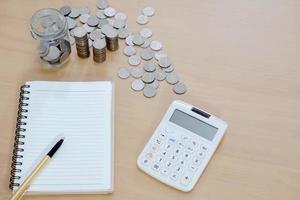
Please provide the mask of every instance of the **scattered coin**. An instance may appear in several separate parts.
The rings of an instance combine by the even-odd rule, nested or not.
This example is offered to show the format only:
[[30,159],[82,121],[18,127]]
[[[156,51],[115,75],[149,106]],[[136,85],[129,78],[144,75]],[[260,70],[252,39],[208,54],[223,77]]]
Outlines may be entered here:
[[94,41],[95,40],[104,38],[104,36],[101,31],[100,29],[97,29],[93,31],[89,34],[89,38]]
[[67,21],[68,28],[69,30],[75,28],[77,25],[75,20],[69,17],[66,17]]
[[78,8],[80,15],[86,14],[90,14],[90,10],[89,7],[85,6],[82,6]]
[[144,44],[141,45],[142,48],[146,48],[149,47],[151,42],[150,39],[146,39],[144,43]]
[[185,84],[180,82],[176,84],[173,86],[173,91],[177,94],[184,94],[187,90],[187,88]]
[[143,93],[145,97],[150,98],[155,96],[156,94],[156,89],[151,85],[146,85],[143,90]]
[[98,25],[99,21],[97,17],[95,16],[90,16],[87,21],[87,24],[92,27],[94,27]]
[[131,88],[135,91],[140,91],[144,89],[145,85],[145,83],[139,79],[136,79],[132,81]]
[[148,84],[153,82],[155,78],[154,75],[154,73],[146,72],[145,72],[142,77],[143,82],[148,83]]
[[84,24],[87,23],[88,19],[91,15],[89,14],[84,14],[79,17],[80,22]]
[[166,73],[160,69],[157,69],[154,73],[155,79],[159,81],[163,81],[166,77]]
[[108,18],[104,15],[104,11],[102,10],[97,10],[96,15],[97,18],[101,19],[105,19]]
[[118,71],[118,75],[121,79],[125,79],[128,78],[130,74],[128,69],[123,67],[121,69],[120,67]]
[[169,67],[165,68],[163,68],[163,71],[167,73],[169,73],[173,71],[174,70],[174,66],[172,63]]
[[115,9],[111,7],[108,7],[104,9],[104,13],[107,17],[111,17],[115,16],[116,12],[116,10]]
[[147,16],[143,15],[139,15],[137,18],[137,20],[136,20],[138,24],[142,25],[147,24],[149,20]]
[[72,18],[76,18],[79,17],[80,14],[78,9],[73,7],[72,6],[71,11],[68,16]]
[[109,24],[109,21],[106,19],[100,19],[99,21],[98,28],[102,28],[104,25]]
[[133,44],[140,46],[141,45],[145,42],[145,38],[140,35],[141,34],[137,34],[133,36]]
[[115,19],[119,19],[125,21],[127,20],[127,15],[126,14],[122,12],[118,12],[117,14],[116,12]]
[[143,14],[146,16],[150,17],[154,15],[155,11],[156,10],[152,7],[148,6],[149,7],[145,7],[143,10]]
[[173,85],[176,84],[179,80],[179,78],[177,74],[173,73],[168,73],[166,77],[167,84],[168,83]]
[[65,6],[62,6],[59,10],[62,15],[67,16],[71,13],[71,7],[67,5],[63,5]]
[[154,52],[153,51],[149,49],[146,49],[142,51],[141,54],[141,58],[145,60],[151,60],[154,56]]
[[124,20],[119,19],[115,19],[113,22],[113,27],[117,28],[118,29],[125,27],[125,25],[126,25]]
[[158,89],[160,84],[158,80],[155,80],[151,83],[147,85],[151,85],[156,89]]
[[144,72],[143,68],[139,67],[133,67],[130,69],[130,73],[133,78],[141,78],[143,76]]
[[159,59],[158,63],[160,67],[165,68],[169,67],[172,63],[172,61],[167,57],[163,57]]
[[97,0],[97,3],[96,4],[99,9],[104,9],[108,7],[109,5],[107,1],[105,0]]
[[156,68],[155,64],[151,61],[146,61],[145,60],[144,65],[143,67],[145,71],[149,72],[153,72],[157,69]]
[[136,55],[133,55],[129,57],[128,60],[129,64],[133,66],[136,66],[140,64],[141,62],[141,58],[140,57]]
[[161,50],[154,53],[156,54],[154,56],[156,60],[158,60],[163,57],[167,57],[167,54],[166,54]]
[[151,42],[150,47],[152,49],[156,51],[160,50],[162,47],[162,43],[159,41],[155,40]]
[[126,37],[125,41],[128,46],[134,46],[133,41],[133,37],[135,36],[131,35],[128,35],[130,36]]
[[135,54],[136,54],[136,49],[132,46],[127,46],[123,49],[123,53],[127,56],[131,56]]
[[152,31],[148,28],[144,28],[140,31],[140,35],[144,37],[144,38],[148,38],[152,36]]
[[129,36],[129,30],[126,28],[121,28],[120,30],[119,28],[119,33],[118,34],[120,39],[124,39]]

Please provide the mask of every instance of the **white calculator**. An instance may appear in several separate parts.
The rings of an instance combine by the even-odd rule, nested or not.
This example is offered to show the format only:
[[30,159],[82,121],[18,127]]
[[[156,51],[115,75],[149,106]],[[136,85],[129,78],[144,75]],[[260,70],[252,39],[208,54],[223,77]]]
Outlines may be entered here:
[[227,127],[227,123],[220,119],[200,109],[181,101],[174,101],[171,105],[150,139],[137,159],[137,164],[140,169],[151,176],[168,185],[182,191],[187,192],[191,191],[206,167],[223,136]]

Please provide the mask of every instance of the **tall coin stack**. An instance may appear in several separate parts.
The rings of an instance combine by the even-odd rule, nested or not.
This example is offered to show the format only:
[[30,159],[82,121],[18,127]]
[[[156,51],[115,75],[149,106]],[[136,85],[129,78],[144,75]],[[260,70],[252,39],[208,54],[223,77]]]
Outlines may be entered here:
[[74,30],[74,35],[76,44],[77,54],[78,56],[82,58],[86,58],[90,56],[88,40],[88,35],[85,29],[81,27],[76,27]]
[[105,40],[106,38],[107,49],[111,51],[115,51],[118,50],[119,46],[118,39],[118,34],[117,30],[113,29],[109,29],[106,34],[105,37],[106,35]]
[[103,39],[98,39],[93,42],[93,60],[96,62],[101,63],[105,61],[106,59],[106,41]]

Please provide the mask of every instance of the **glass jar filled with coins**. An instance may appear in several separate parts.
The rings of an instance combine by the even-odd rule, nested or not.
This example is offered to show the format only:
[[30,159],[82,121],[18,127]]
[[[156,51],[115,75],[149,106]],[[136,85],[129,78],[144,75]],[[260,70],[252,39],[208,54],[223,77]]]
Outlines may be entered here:
[[38,44],[37,50],[37,54],[42,63],[46,66],[51,68],[60,67],[62,66],[69,60],[71,52],[71,46],[69,36],[67,21],[65,18],[58,10],[50,8],[47,8],[36,11],[31,18],[30,25],[30,30],[33,38],[37,40]]

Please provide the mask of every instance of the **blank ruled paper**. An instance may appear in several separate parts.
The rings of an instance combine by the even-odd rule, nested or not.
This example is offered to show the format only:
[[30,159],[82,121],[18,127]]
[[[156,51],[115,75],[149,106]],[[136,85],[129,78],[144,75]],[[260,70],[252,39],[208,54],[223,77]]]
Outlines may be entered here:
[[50,82],[35,81],[27,83],[30,91],[29,98],[28,114],[25,136],[24,154],[21,177],[22,182],[32,169],[49,150],[62,136],[65,137],[63,144],[59,150],[50,161],[47,166],[35,180],[31,186],[29,191],[32,193],[92,193],[111,192],[112,188],[113,137],[112,130],[113,123],[112,119],[113,101],[113,88],[111,82]]

